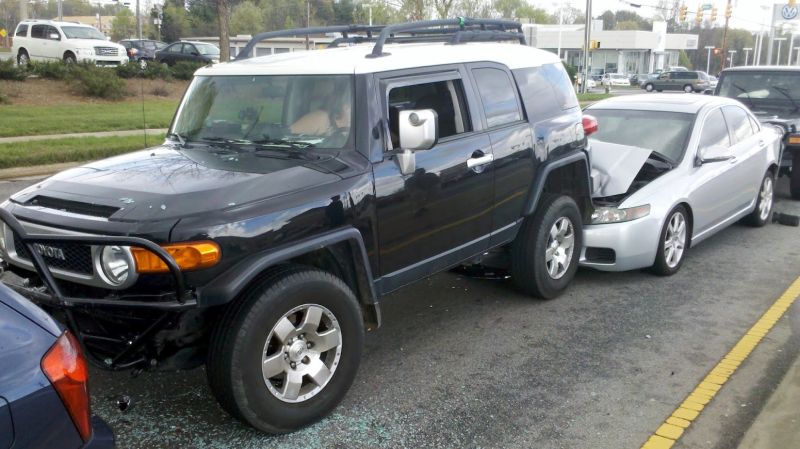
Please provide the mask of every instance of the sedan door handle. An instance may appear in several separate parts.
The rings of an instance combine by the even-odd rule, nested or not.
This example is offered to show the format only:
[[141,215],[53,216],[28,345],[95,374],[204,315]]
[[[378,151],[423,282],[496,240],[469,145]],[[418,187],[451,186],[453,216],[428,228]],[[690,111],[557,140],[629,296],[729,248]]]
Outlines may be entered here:
[[470,169],[482,166],[492,162],[494,158],[493,154],[488,154],[478,157],[473,157],[467,160],[467,165]]

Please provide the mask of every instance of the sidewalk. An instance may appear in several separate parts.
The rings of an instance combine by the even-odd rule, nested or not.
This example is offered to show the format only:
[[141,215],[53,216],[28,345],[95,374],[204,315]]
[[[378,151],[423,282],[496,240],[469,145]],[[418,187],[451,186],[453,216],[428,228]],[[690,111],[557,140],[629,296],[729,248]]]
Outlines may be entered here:
[[800,357],[793,364],[778,387],[772,394],[766,405],[746,433],[739,445],[738,449],[757,449],[800,448]]
[[100,132],[44,135],[24,136],[6,137],[0,138],[0,144],[46,140],[73,138],[92,137],[100,137],[129,136],[142,135],[146,131],[148,135],[166,133],[168,129],[147,129],[145,130],[140,129],[136,130],[127,130]]

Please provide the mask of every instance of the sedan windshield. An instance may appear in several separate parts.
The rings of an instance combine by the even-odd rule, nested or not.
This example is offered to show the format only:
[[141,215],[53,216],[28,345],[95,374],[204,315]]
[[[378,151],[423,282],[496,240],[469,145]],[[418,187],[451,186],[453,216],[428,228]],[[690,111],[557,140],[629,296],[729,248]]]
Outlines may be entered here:
[[767,72],[745,71],[743,72],[733,72],[725,73],[719,84],[719,95],[730,98],[738,99],[753,110],[764,109],[784,109],[794,113],[800,110],[800,71],[794,72]]
[[350,145],[353,95],[353,80],[351,75],[324,75],[320,76],[296,75],[268,75],[264,76],[199,76],[194,79],[178,111],[171,133],[178,141],[216,143],[227,147],[268,146],[272,150],[292,151],[313,149],[340,149]]
[[69,26],[63,26],[62,30],[67,39],[87,39],[106,40],[106,36],[99,31],[94,28],[89,27]]
[[656,152],[673,162],[680,161],[688,140],[694,119],[694,115],[686,113],[651,111],[602,109],[588,109],[587,113],[593,115],[598,121],[599,129],[592,137],[600,141],[643,148]]

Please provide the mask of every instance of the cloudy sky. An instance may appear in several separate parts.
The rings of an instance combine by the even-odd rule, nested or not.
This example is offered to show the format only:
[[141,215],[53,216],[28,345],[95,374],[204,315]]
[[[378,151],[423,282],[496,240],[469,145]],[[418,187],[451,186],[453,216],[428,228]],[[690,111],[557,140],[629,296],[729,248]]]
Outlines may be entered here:
[[[768,6],[776,3],[785,4],[785,1],[771,0],[733,0],[733,15],[731,21],[731,27],[744,28],[756,31],[762,26],[769,22],[769,10],[765,11],[762,6]],[[652,17],[658,10],[652,7],[648,7],[645,5],[656,6],[659,0],[630,0],[634,3],[642,4],[642,8],[632,8],[627,1],[615,0],[593,0],[592,12],[595,17],[606,10],[614,10],[625,9],[635,11],[646,17]],[[684,2],[690,11],[689,20],[694,17],[694,13],[700,4],[715,4],[718,9],[718,23],[721,27],[724,22],[724,11],[727,0],[685,0]],[[583,10],[586,4],[585,0],[561,0],[548,2],[552,5],[563,3],[570,3],[575,7]],[[537,6],[549,3],[541,0],[531,0],[531,3]]]

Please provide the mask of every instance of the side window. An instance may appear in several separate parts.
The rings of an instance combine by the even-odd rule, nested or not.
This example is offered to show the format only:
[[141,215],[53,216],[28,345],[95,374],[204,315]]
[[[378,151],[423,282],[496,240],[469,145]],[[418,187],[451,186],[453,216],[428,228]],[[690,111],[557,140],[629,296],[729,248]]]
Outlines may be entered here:
[[31,37],[34,38],[46,39],[46,34],[47,26],[45,25],[34,25],[31,29]]
[[20,24],[17,29],[15,33],[15,36],[19,37],[23,37],[27,36],[28,26],[27,24]]
[[180,53],[183,46],[183,44],[178,43],[173,45],[172,45],[168,48],[168,52],[173,53]]
[[416,109],[433,109],[437,114],[439,135],[440,139],[471,131],[472,129],[466,106],[462,80],[458,79],[444,81],[432,82],[391,88],[388,94],[388,113],[392,148],[399,148],[399,112],[403,110]]
[[755,134],[759,132],[760,132],[760,125],[756,120],[749,116],[748,117],[750,121],[753,132]]
[[731,132],[734,143],[738,143],[744,141],[753,135],[753,131],[747,114],[742,108],[735,106],[725,106],[723,109],[723,114]]
[[487,122],[489,128],[521,120],[521,117],[518,104],[512,83],[504,71],[496,68],[477,68],[472,71],[475,78],[482,102]]
[[728,148],[731,144],[727,126],[720,109],[716,109],[706,117],[700,137],[700,140],[698,148],[701,151],[715,145],[721,145]]
[[193,53],[197,53],[197,49],[191,44],[183,44],[183,48],[182,53],[190,55]]
[[52,35],[54,34],[59,36],[58,39],[54,39],[56,40],[60,40],[61,39],[61,35],[58,29],[52,26],[49,26],[47,30],[47,33],[46,38],[50,39],[50,35]]

